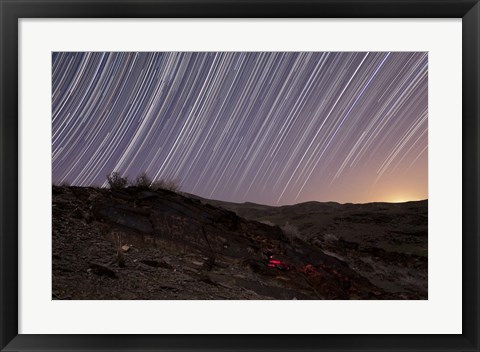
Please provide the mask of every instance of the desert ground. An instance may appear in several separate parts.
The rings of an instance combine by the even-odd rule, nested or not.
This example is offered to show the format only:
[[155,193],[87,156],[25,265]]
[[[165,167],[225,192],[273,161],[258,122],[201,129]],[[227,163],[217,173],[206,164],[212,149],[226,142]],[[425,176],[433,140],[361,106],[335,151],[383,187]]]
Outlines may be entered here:
[[190,194],[136,187],[113,190],[104,188],[53,186],[52,223],[52,299],[160,300],[164,299],[253,300],[278,299],[283,300],[428,299],[428,202],[349,204],[310,202],[278,207],[247,203],[240,204],[204,199]]

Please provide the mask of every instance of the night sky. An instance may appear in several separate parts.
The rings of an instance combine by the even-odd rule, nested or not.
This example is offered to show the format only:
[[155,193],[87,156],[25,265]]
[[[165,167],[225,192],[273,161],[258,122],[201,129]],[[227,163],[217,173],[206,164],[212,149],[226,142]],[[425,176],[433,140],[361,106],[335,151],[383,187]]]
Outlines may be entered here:
[[144,170],[153,179],[173,179],[179,182],[183,191],[209,198],[238,202],[251,202],[273,205],[292,204],[312,200],[362,203],[376,201],[395,202],[428,198],[427,185],[428,150],[428,52],[245,52],[71,53],[52,53],[52,181],[56,184],[67,183],[78,186],[106,186],[106,174],[117,171],[133,180]]

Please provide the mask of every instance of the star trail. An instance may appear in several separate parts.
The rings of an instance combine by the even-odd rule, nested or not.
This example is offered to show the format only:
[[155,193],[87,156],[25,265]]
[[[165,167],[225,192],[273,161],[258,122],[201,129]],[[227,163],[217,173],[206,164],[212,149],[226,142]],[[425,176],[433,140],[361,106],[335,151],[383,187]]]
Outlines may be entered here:
[[52,56],[52,183],[66,183],[78,186],[106,186],[106,175],[115,170],[132,180],[145,171],[152,179],[177,180],[183,191],[208,198],[237,202],[253,202],[272,205],[293,204],[310,200],[347,202],[402,201],[427,198],[428,132],[428,52],[102,52],[54,52]]

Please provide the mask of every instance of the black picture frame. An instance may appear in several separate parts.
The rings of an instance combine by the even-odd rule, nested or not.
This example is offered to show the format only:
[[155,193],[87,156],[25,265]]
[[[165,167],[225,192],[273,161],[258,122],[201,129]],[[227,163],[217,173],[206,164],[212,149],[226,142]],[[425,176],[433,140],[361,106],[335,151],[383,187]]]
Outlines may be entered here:
[[[0,50],[1,54],[1,104],[0,221],[1,226],[0,249],[1,253],[0,330],[0,346],[3,351],[25,351],[71,350],[84,351],[119,350],[166,350],[188,351],[192,350],[279,351],[373,351],[479,351],[479,230],[478,211],[479,189],[479,104],[480,6],[477,0],[244,0],[114,0],[110,1],[74,0],[0,0],[1,30]],[[247,17],[252,18],[309,18],[316,17],[347,18],[462,18],[462,86],[463,90],[462,143],[463,178],[462,289],[462,315],[463,333],[459,335],[24,335],[18,334],[18,100],[18,19],[23,18],[112,18],[196,17],[227,18]]]

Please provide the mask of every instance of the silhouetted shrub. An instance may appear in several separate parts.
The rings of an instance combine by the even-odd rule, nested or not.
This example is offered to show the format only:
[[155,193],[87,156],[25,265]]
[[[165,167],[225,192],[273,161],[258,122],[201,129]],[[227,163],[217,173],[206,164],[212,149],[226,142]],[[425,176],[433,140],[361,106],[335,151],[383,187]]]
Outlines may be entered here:
[[133,185],[140,188],[149,188],[152,182],[150,178],[147,176],[146,172],[144,172],[137,176],[137,177],[134,184]]
[[180,189],[180,185],[177,181],[173,180],[167,180],[166,182],[165,189],[175,192],[179,191]]
[[172,180],[161,180],[161,179],[155,181],[151,183],[150,188],[154,190],[161,190],[159,189],[168,190],[174,192],[178,192],[180,189],[180,185],[178,181]]
[[113,172],[109,175],[107,175],[107,180],[110,188],[113,189],[119,189],[124,188],[127,186],[128,182],[128,178],[126,177],[121,177],[119,173],[117,172]]

